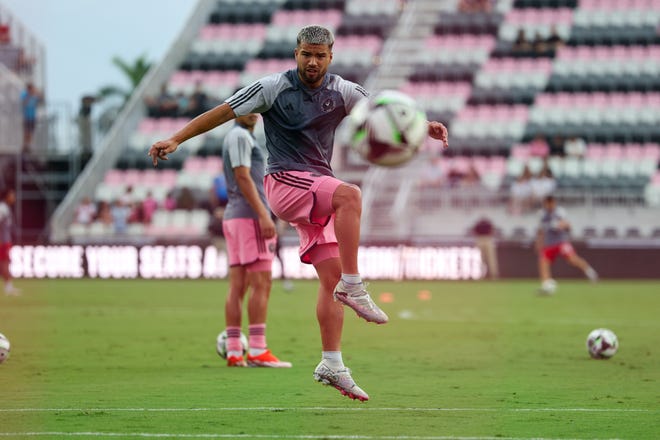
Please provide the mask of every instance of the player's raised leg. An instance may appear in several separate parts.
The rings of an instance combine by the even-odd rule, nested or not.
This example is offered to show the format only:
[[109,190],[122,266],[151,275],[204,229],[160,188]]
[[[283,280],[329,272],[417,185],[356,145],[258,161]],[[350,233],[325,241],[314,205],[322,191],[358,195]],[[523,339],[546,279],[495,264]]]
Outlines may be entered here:
[[361,203],[361,193],[358,187],[344,183],[336,188],[332,197],[332,205],[335,212],[335,233],[339,247],[341,267],[341,277],[334,290],[334,298],[354,309],[359,316],[370,322],[381,324],[388,322],[388,317],[374,302],[367,291],[358,271],[358,251],[360,235]]

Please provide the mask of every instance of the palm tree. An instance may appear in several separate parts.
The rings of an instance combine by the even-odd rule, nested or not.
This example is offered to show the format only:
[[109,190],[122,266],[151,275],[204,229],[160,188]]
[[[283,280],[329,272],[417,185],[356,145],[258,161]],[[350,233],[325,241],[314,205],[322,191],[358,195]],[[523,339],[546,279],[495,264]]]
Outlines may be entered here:
[[99,127],[102,132],[107,131],[118,114],[129,99],[143,78],[149,70],[152,64],[143,53],[132,62],[128,62],[118,56],[114,56],[111,61],[124,75],[128,82],[131,88],[126,88],[115,85],[107,85],[103,87],[98,91],[96,99],[98,103],[105,102],[106,107],[99,117]]
[[117,56],[112,57],[112,64],[120,70],[128,80],[130,85],[130,89],[124,89],[115,85],[108,85],[101,88],[98,93],[98,99],[102,100],[113,97],[119,97],[123,99],[123,104],[127,102],[133,92],[137,87],[142,79],[151,67],[151,62],[146,59],[146,55],[141,55],[131,63]]

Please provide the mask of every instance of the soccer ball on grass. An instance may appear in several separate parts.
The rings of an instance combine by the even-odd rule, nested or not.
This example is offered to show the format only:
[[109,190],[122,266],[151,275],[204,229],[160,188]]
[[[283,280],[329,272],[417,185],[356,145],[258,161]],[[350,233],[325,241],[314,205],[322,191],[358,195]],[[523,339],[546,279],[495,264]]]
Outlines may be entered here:
[[[219,355],[225,360],[227,356],[226,344],[227,336],[226,330],[219,334],[216,340],[216,350]],[[248,339],[242,331],[240,337],[243,349],[243,353],[244,357],[247,353],[248,347]]]
[[607,359],[613,356],[618,351],[618,338],[610,329],[600,328],[592,331],[588,336],[586,343],[588,352],[593,359]]
[[364,159],[374,164],[384,166],[398,166],[408,161],[416,154],[428,135],[428,123],[425,112],[419,108],[414,100],[409,96],[401,92],[393,90],[385,90],[372,97],[363,99],[357,103],[350,113],[348,119],[348,141],[350,146]]
[[10,345],[11,345],[9,341],[4,335],[0,333],[0,363],[2,363],[9,357],[10,351]]

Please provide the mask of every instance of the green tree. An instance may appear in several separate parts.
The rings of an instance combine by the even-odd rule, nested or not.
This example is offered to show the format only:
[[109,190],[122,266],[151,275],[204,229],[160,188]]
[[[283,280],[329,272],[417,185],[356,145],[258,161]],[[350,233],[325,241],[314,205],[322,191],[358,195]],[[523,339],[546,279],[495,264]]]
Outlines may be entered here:
[[131,62],[125,60],[118,56],[114,56],[111,61],[114,66],[122,72],[128,83],[128,86],[108,85],[101,87],[97,94],[96,101],[104,106],[99,118],[99,127],[102,132],[108,131],[116,117],[123,107],[128,101],[133,93],[149,70],[152,64],[144,53]]

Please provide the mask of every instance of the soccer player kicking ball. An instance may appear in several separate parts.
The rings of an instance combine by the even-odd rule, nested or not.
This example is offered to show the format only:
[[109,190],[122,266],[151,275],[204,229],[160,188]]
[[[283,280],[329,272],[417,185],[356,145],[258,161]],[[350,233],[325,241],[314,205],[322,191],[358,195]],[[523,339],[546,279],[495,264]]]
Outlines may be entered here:
[[[169,139],[157,142],[148,150],[154,164],[176,150],[182,142],[241,115],[260,112],[264,119],[268,160],[264,183],[268,203],[275,214],[295,227],[299,236],[301,261],[314,265],[320,281],[316,311],[321,333],[322,359],[314,372],[314,378],[321,383],[333,386],[350,398],[365,401],[370,398],[354,381],[348,368],[344,366],[340,347],[344,315],[343,305],[347,305],[367,321],[382,324],[388,321],[387,315],[373,302],[360,277],[357,261],[360,234],[361,194],[358,187],[335,178],[330,165],[333,149],[335,129],[357,102],[367,96],[367,92],[359,85],[327,72],[332,59],[333,34],[324,27],[313,25],[300,30],[294,52],[297,68],[265,77],[240,90],[220,105],[195,118]],[[429,135],[447,144],[447,130],[440,122],[429,122]]]
[[[291,363],[278,360],[267,347],[265,330],[268,300],[272,281],[271,275],[276,239],[275,225],[266,201],[263,185],[265,166],[264,155],[254,139],[253,132],[259,116],[253,113],[236,118],[236,124],[225,136],[222,153],[225,178],[227,182],[228,201],[223,218],[223,232],[225,237],[230,268],[229,272],[230,286],[225,306],[227,363],[231,367],[261,367],[290,368]],[[251,292],[248,304],[249,332],[249,351],[246,361],[243,357],[243,347],[240,339],[243,298],[249,285]]]
[[588,262],[577,254],[569,240],[570,225],[562,208],[557,206],[555,198],[551,195],[545,198],[543,202],[543,212],[537,237],[536,249],[539,254],[539,273],[541,281],[541,286],[539,293],[547,295],[553,294],[556,289],[556,282],[551,276],[551,265],[559,254],[570,264],[582,270],[587,278],[594,282],[598,280],[598,275]]

